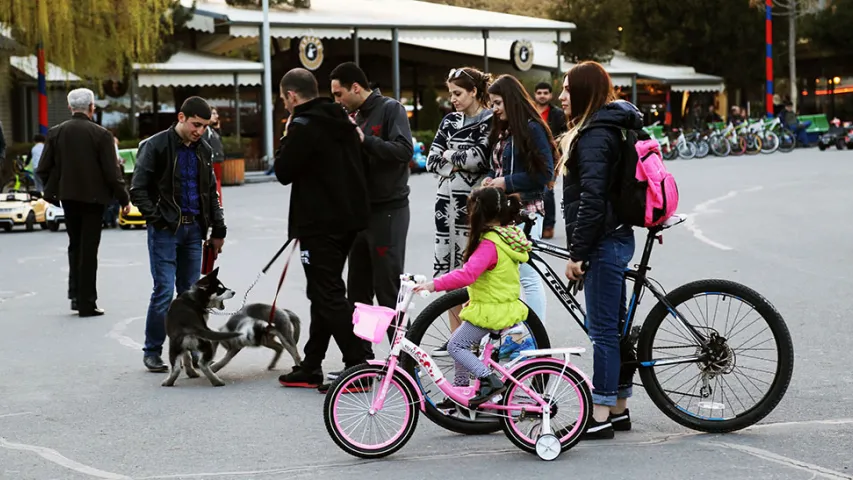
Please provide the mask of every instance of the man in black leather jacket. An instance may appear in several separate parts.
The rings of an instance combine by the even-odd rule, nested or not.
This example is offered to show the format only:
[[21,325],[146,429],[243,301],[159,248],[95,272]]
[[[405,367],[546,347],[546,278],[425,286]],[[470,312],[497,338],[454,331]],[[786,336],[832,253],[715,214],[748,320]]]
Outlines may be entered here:
[[[147,315],[144,352],[144,364],[151,372],[165,372],[168,368],[161,358],[163,344],[166,336],[165,318],[176,287],[179,294],[189,289],[200,277],[203,243],[211,244],[217,253],[221,252],[226,232],[224,214],[219,201],[212,165],[212,149],[203,137],[211,116],[210,107],[201,97],[190,97],[182,105],[176,124],[140,143],[130,191],[131,200],[147,220],[150,265],[154,284]],[[209,229],[213,230],[209,240],[205,241]]]

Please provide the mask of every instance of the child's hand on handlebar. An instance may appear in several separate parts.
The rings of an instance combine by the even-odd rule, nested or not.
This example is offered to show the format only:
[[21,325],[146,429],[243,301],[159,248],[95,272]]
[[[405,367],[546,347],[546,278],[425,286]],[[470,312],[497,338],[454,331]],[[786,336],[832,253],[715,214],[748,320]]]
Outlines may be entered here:
[[416,293],[427,292],[431,293],[435,292],[435,287],[434,282],[431,281],[426,283],[420,284],[414,287],[413,292]]

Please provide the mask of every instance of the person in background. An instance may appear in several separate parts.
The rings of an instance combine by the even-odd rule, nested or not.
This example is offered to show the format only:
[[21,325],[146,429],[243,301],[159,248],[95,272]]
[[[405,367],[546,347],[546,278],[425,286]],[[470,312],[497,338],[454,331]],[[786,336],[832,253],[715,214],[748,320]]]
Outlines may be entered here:
[[[37,133],[33,138],[34,144],[30,152],[30,166],[33,172],[37,171],[44,148],[45,136]],[[44,192],[44,186],[39,175],[34,175],[35,187],[38,192]]]
[[[446,82],[455,111],[444,117],[432,142],[426,164],[426,170],[439,176],[438,189],[435,205],[434,277],[444,275],[463,266],[463,257],[470,232],[468,220],[467,201],[473,187],[480,184],[490,168],[489,155],[490,151],[489,138],[493,117],[492,111],[487,108],[489,99],[487,90],[491,79],[490,75],[470,67],[451,69]],[[456,307],[449,312],[450,328],[453,332],[462,323],[458,317],[461,307]],[[430,353],[434,356],[448,356],[447,343]]]
[[[116,228],[118,225],[118,219],[120,208],[118,202],[114,200],[105,210],[102,226],[104,228]],[[120,171],[123,175],[124,162],[119,152],[119,140],[113,133],[113,137],[115,148],[116,160]]]
[[98,251],[101,238],[101,225],[105,208],[116,197],[126,213],[129,209],[129,200],[123,177],[117,165],[112,134],[92,120],[95,108],[94,92],[85,88],[71,90],[67,97],[71,118],[49,130],[36,174],[40,177],[44,187],[44,198],[57,205],[61,202],[65,215],[65,220],[68,236],[69,278],[68,297],[71,301],[71,309],[77,311],[80,317],[102,316],[105,312],[97,306],[97,279]]
[[787,100],[784,104],[784,108],[780,114],[780,118],[783,125],[796,135],[798,146],[807,147],[809,146],[809,142],[807,130],[811,125],[811,121],[800,122],[793,108],[793,103]]
[[[535,86],[534,97],[536,109],[539,113],[543,120],[549,127],[552,135],[555,139],[567,131],[567,126],[566,117],[561,108],[552,104],[553,95],[551,83],[546,82],[541,82]],[[542,237],[544,239],[549,239],[553,238],[556,221],[556,207],[553,188],[548,188],[545,194],[545,210]]]
[[217,191],[220,199],[220,205],[222,205],[222,194],[221,185],[223,170],[223,163],[225,159],[225,154],[223,144],[221,138],[221,131],[218,111],[215,107],[211,107],[211,119],[209,127],[207,130],[207,140],[213,152],[213,167],[216,180]]
[[728,119],[728,123],[731,123],[736,126],[740,125],[744,121],[744,117],[743,117],[741,108],[737,105],[733,105],[730,110],[730,114]]
[[[224,213],[219,201],[212,165],[212,150],[204,137],[211,115],[210,107],[204,99],[193,95],[184,101],[177,116],[177,122],[167,129],[140,142],[130,192],[134,204],[146,219],[148,252],[153,285],[146,320],[143,364],[150,372],[166,372],[168,368],[161,358],[163,344],[166,338],[165,317],[177,289],[178,296],[200,279],[204,244],[210,244],[216,254],[221,253],[226,233]],[[210,238],[206,240],[210,229]]]
[[[524,212],[535,217],[535,222],[530,233],[530,238],[541,239],[544,215],[544,195],[549,187],[553,187],[555,159],[557,155],[556,145],[548,127],[534,107],[532,100],[518,79],[510,75],[501,75],[488,89],[495,118],[490,136],[490,143],[492,147],[492,168],[482,185],[504,189],[508,194],[519,193],[524,206]],[[542,280],[531,265],[524,263],[520,266],[520,279],[525,302],[544,324],[546,320],[546,294]]]
[[707,113],[705,117],[705,121],[706,125],[712,123],[718,123],[723,121],[722,117],[716,112],[716,107],[713,105],[709,105]]
[[280,83],[280,95],[290,115],[275,160],[276,177],[282,185],[291,185],[288,236],[299,241],[311,315],[309,336],[304,348],[305,356],[302,364],[279,378],[280,385],[287,387],[318,388],[323,386],[322,364],[332,336],[343,355],[345,367],[349,368],[365,362],[366,351],[352,328],[353,305],[347,300],[347,288],[343,280],[343,271],[349,252],[358,232],[367,228],[370,215],[368,190],[361,156],[362,138],[344,110],[330,99],[319,97],[317,80],[309,70],[295,68],[286,73]]
[[[379,305],[395,309],[401,276],[404,269],[407,237],[410,219],[409,198],[410,189],[408,183],[413,150],[412,136],[405,108],[397,100],[381,95],[379,89],[370,91],[366,74],[352,61],[335,66],[330,75],[331,91],[336,100],[346,108],[362,140],[362,154],[366,162],[366,175],[371,206],[371,214],[368,228],[356,237],[349,256],[347,287],[349,301],[372,305],[375,296]],[[372,345],[367,341],[363,341],[369,359],[373,358]],[[329,377],[336,376],[337,372],[330,372]],[[393,327],[388,330],[390,338]]]

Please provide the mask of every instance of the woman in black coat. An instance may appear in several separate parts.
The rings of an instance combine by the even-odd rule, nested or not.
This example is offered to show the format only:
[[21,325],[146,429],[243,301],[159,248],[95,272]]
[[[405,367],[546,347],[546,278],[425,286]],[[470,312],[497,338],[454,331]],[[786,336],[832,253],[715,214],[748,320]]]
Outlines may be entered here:
[[627,408],[627,398],[631,396],[631,378],[620,378],[619,320],[626,314],[626,298],[624,272],[634,253],[635,245],[632,226],[621,223],[607,199],[609,185],[616,174],[614,168],[625,146],[620,129],[642,129],[642,114],[629,102],[616,100],[610,78],[602,66],[594,62],[583,62],[574,67],[565,76],[560,100],[568,118],[569,130],[561,140],[561,167],[565,165],[564,192],[564,213],[570,257],[566,272],[568,278],[574,280],[584,277],[587,325],[593,345],[593,419],[585,434],[586,439],[614,438],[614,430],[630,430],[630,420]]

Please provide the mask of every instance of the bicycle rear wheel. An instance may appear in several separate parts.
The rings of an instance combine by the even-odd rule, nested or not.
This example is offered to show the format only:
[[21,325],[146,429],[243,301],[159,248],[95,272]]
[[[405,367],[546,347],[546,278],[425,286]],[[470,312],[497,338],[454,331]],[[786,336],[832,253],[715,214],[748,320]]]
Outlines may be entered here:
[[[651,399],[664,414],[683,426],[704,432],[721,433],[739,430],[754,424],[768,415],[783,398],[792,377],[794,357],[793,345],[787,326],[779,313],[767,299],[748,287],[731,281],[713,279],[688,283],[667,294],[666,301],[696,330],[711,341],[705,348],[696,342],[682,322],[661,301],[654,307],[643,324],[637,346],[637,352],[643,384]],[[694,355],[704,356],[704,360],[685,363],[654,366],[674,357],[688,357]],[[727,319],[718,326],[717,320],[725,315]],[[744,399],[736,395],[739,391],[745,391]]]
[[[429,353],[445,377],[452,382],[455,367],[453,359],[448,356],[439,356],[435,350],[445,345],[451,334],[448,311],[455,307],[460,307],[469,299],[467,289],[459,289],[448,293],[438,298],[425,307],[409,329],[407,335],[408,339]],[[421,375],[420,368],[412,358],[407,355],[401,358],[401,365],[415,380],[422,391],[426,400],[425,415],[432,421],[441,427],[456,433],[477,435],[498,432],[501,428],[498,416],[487,413],[474,412],[473,419],[470,411],[461,407],[441,410],[435,406],[444,398],[444,394],[425,373]],[[530,310],[528,318],[522,325],[526,326],[527,332],[518,340],[527,348],[550,348],[551,344],[544,326],[534,312]],[[505,336],[500,341],[503,346],[511,337]],[[511,361],[513,357],[499,359],[500,363]]]

